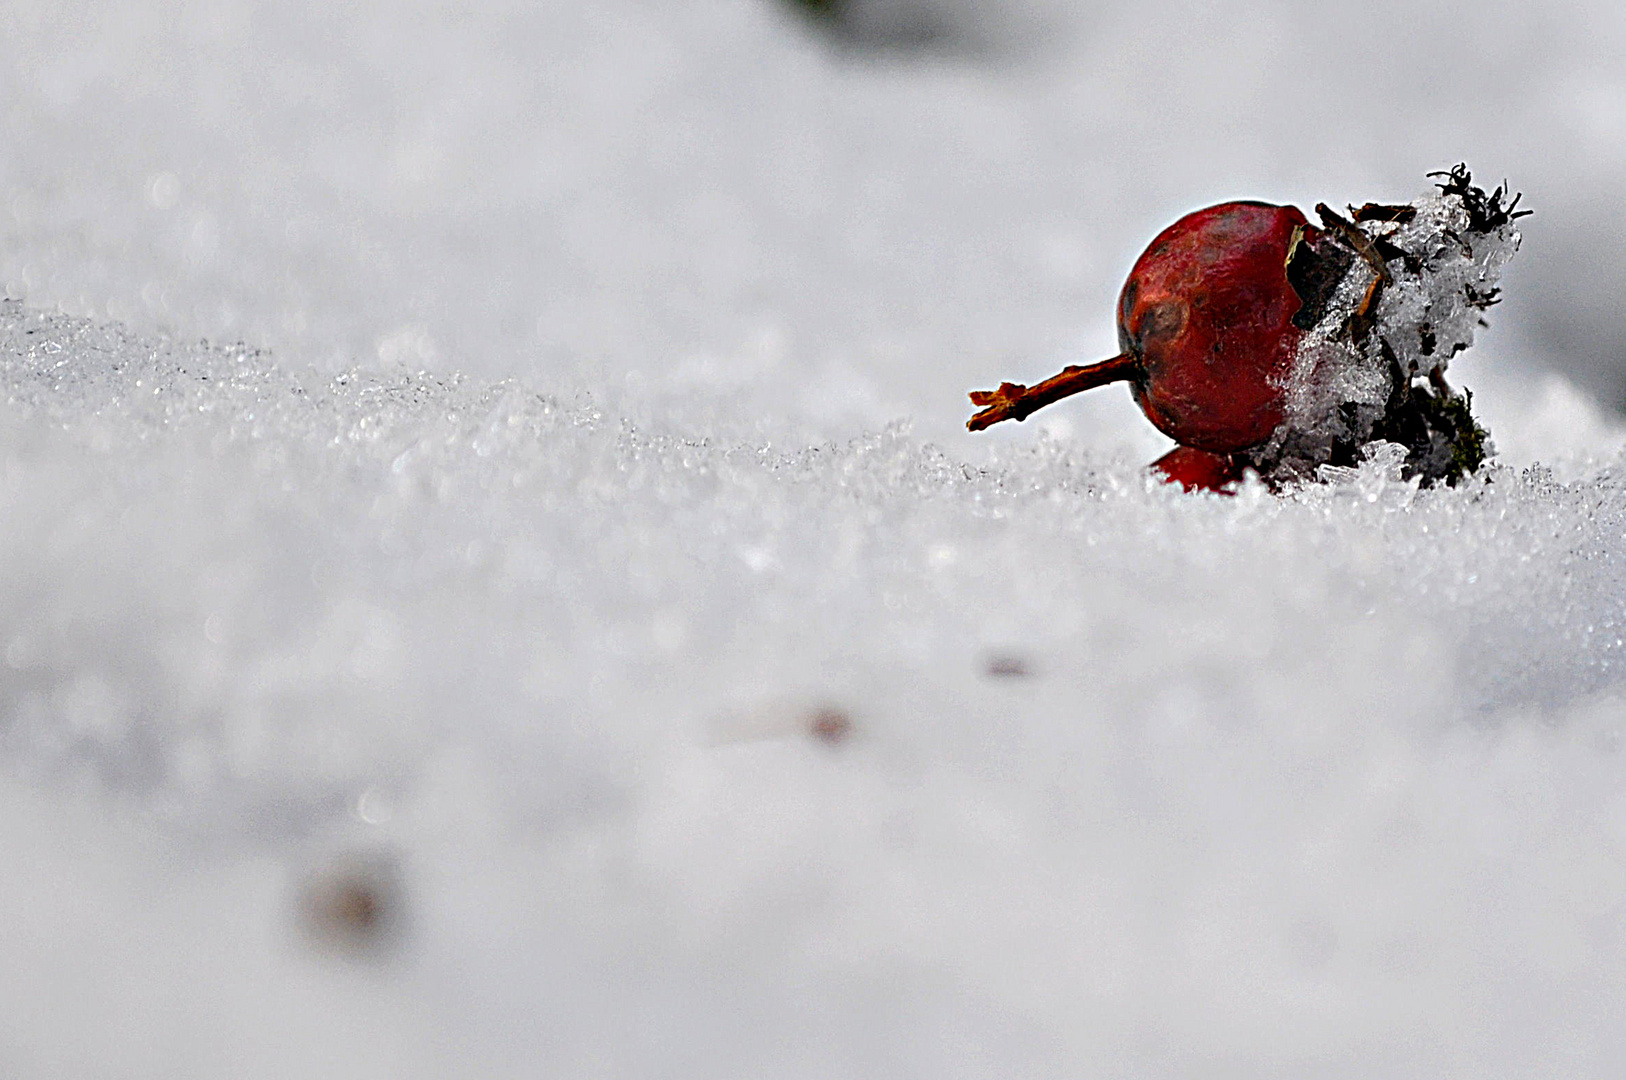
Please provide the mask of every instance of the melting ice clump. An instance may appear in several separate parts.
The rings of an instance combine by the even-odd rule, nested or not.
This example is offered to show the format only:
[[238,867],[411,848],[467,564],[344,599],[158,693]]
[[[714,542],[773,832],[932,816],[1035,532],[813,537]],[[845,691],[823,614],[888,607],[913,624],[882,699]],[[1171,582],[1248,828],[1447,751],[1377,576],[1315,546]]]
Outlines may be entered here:
[[1313,474],[1319,465],[1352,465],[1366,444],[1385,440],[1405,447],[1405,472],[1426,482],[1456,483],[1490,456],[1488,435],[1469,414],[1469,399],[1453,390],[1444,378],[1451,359],[1471,346],[1486,309],[1498,301],[1501,270],[1520,245],[1518,196],[1508,200],[1502,187],[1487,195],[1460,165],[1447,174],[1438,191],[1407,206],[1365,205],[1347,220],[1324,206],[1318,207],[1326,228],[1309,232],[1289,254],[1289,277],[1306,301],[1298,317],[1304,332],[1289,378],[1287,417],[1267,445],[1249,455],[1250,463],[1274,480]]

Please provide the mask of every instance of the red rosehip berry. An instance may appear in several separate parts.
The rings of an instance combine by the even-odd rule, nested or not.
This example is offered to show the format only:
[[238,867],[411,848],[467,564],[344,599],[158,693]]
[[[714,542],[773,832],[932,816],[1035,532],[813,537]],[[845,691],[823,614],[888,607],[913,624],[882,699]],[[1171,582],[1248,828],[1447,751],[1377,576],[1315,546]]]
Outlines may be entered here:
[[1504,185],[1486,193],[1461,164],[1444,174],[1437,193],[1403,206],[1367,203],[1346,219],[1323,203],[1315,206],[1323,227],[1310,226],[1298,208],[1248,201],[1225,203],[1186,215],[1159,234],[1135,263],[1118,299],[1119,355],[1094,365],[1070,367],[1033,387],[1012,383],[970,395],[980,409],[966,425],[973,431],[1030,413],[1079,391],[1123,380],[1150,421],[1180,445],[1153,465],[1154,472],[1187,488],[1223,489],[1250,467],[1275,486],[1309,478],[1323,465],[1351,466],[1373,442],[1399,443],[1406,451],[1403,476],[1453,484],[1482,464],[1489,449],[1488,436],[1444,377],[1450,359],[1471,345],[1483,311],[1498,301],[1500,269],[1519,247],[1519,198]]
[[1137,361],[1141,377],[1129,380],[1137,402],[1152,424],[1184,446],[1226,455],[1263,442],[1283,419],[1286,380],[1301,331],[1290,321],[1302,304],[1286,275],[1287,254],[1297,230],[1308,228],[1305,217],[1297,208],[1242,202],[1222,204],[1186,216],[1157,236],[1133,268],[1119,298],[1119,347]]
[[1175,454],[1157,465],[1162,473],[1183,482],[1199,474],[1234,479],[1225,456],[1264,442],[1283,420],[1287,378],[1302,331],[1291,320],[1303,303],[1287,277],[1286,264],[1293,243],[1313,229],[1298,208],[1254,202],[1228,202],[1186,215],[1159,234],[1137,260],[1121,292],[1118,307],[1120,355],[1093,365],[1071,368],[1031,388],[1008,382],[995,391],[972,393],[972,401],[983,408],[966,425],[974,431],[1006,419],[1021,420],[1039,408],[1077,392],[1116,381],[1128,381],[1137,402],[1152,424],[1186,448],[1206,453],[1213,461]]

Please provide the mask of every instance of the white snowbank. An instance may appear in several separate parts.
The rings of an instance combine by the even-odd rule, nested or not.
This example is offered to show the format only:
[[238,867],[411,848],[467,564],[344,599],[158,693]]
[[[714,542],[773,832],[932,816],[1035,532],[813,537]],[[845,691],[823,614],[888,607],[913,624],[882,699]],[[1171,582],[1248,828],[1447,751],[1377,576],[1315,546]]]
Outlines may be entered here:
[[[1460,489],[1417,491],[1381,462],[1298,496],[1185,497],[1041,438],[976,468],[899,430],[814,447],[710,433],[707,409],[635,426],[608,401],[558,400],[529,387],[392,372],[318,376],[239,349],[178,347],[8,304],[0,308],[3,689],[8,982],[0,1038],[18,1075],[938,1075],[1275,1073],[1520,1075],[1562,1059],[1580,1076],[1622,1054],[1626,790],[1619,767],[1626,492],[1610,473],[1573,485],[1503,467]],[[309,932],[308,881],[350,853],[396,864],[398,933],[363,952]],[[851,737],[831,745],[809,736],[814,713],[834,706],[852,718]],[[992,656],[1021,658],[1028,676],[987,675]]]

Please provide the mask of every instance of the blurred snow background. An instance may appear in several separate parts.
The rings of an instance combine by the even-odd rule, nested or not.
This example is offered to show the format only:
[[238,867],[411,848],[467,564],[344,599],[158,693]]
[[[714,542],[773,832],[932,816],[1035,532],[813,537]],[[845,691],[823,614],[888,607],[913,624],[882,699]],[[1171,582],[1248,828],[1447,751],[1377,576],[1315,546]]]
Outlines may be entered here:
[[[1626,793],[1620,753],[1626,537],[1619,298],[1626,283],[1626,18],[1615,5],[1062,4],[1045,0],[859,0],[823,19],[768,0],[477,4],[8,1],[0,19],[0,633],[0,1072],[21,1077],[408,1076],[1612,1076],[1626,1055]],[[1493,430],[1505,465],[1465,490],[1415,493],[1379,461],[1301,498],[1188,499],[1144,486],[1139,469],[1162,445],[1123,394],[1100,392],[1008,432],[965,436],[966,390],[1106,355],[1119,280],[1148,238],[1184,210],[1239,195],[1301,204],[1411,198],[1456,160],[1526,191],[1525,244],[1481,342],[1453,368]]]

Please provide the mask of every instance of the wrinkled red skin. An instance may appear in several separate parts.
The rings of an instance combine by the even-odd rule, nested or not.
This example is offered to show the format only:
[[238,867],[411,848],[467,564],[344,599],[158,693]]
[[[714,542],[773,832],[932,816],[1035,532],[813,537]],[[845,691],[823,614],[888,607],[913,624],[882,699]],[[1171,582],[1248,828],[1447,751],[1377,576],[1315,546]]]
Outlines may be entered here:
[[1135,262],[1117,303],[1120,355],[1087,367],[1072,367],[1032,387],[1012,383],[970,395],[981,410],[967,424],[973,432],[1007,419],[1022,420],[1034,411],[1074,393],[1116,381],[1129,381],[1136,402],[1151,422],[1180,445],[1151,468],[1188,489],[1218,490],[1241,477],[1231,455],[1263,443],[1284,419],[1287,381],[1302,332],[1291,321],[1303,303],[1287,278],[1286,263],[1297,233],[1312,241],[1320,234],[1296,207],[1241,201],[1221,204],[1188,214],[1162,231]]
[[1223,455],[1250,448],[1266,440],[1283,419],[1286,381],[1301,333],[1290,321],[1302,302],[1287,280],[1285,263],[1295,230],[1308,228],[1306,219],[1297,208],[1235,201],[1188,214],[1159,234],[1135,263],[1118,301],[1120,347],[1138,361],[1141,373],[1130,381],[1135,398],[1150,422],[1183,446]]

